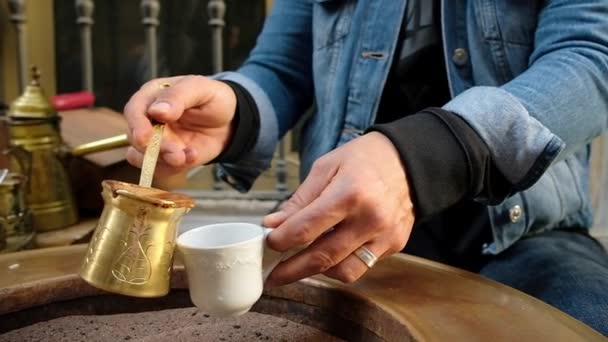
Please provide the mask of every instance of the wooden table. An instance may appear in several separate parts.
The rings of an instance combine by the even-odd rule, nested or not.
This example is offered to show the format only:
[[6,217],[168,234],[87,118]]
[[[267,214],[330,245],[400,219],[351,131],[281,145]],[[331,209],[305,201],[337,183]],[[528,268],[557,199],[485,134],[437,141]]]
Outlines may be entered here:
[[74,225],[64,228],[56,230],[38,233],[35,235],[35,244],[36,248],[42,248],[62,246],[73,245],[71,244],[86,242],[94,230],[97,222],[97,218],[84,218]]

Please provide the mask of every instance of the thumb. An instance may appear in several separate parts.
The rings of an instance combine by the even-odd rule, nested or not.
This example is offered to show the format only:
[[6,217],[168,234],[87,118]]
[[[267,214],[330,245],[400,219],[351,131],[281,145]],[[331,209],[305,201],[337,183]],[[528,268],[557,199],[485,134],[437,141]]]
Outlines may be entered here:
[[148,107],[147,112],[149,117],[160,122],[167,123],[174,122],[180,119],[183,113],[190,108],[200,107],[210,101],[217,87],[215,81],[203,76],[192,76],[185,76],[179,79],[165,88],[160,89],[155,101]]

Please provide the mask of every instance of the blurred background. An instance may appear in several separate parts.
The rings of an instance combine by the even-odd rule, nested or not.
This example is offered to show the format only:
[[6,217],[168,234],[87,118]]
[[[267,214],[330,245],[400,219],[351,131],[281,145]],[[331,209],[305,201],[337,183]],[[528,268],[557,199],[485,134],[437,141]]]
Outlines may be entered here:
[[[120,111],[128,99],[149,77],[149,57],[146,53],[145,32],[141,22],[141,0],[106,0],[95,2],[92,36],[94,83],[97,105],[104,106]],[[213,73],[211,57],[211,28],[209,24],[208,1],[192,0],[160,0],[157,35],[158,39],[158,76],[189,74],[200,74],[207,75]],[[54,23],[55,82],[57,94],[80,90],[82,85],[82,74],[73,70],[81,70],[80,41],[75,4],[73,0],[43,0],[53,3]],[[225,0],[226,11],[224,16],[225,24],[222,35],[224,39],[223,62],[225,69],[235,69],[242,63],[254,45],[257,36],[261,29],[265,17],[267,2],[263,0]]]
[[[9,102],[18,96],[18,72],[17,39],[14,19],[10,7],[11,3],[22,3],[23,9],[19,13],[24,27],[27,63],[38,65],[44,75],[43,86],[48,96],[82,89],[82,66],[79,16],[77,5],[80,1],[68,0],[9,1],[0,1],[0,63],[0,99]],[[146,1],[134,0],[105,0],[101,1],[91,1],[91,36],[93,54],[94,88],[97,99],[96,105],[121,110],[126,100],[148,77],[149,60],[146,54],[145,27],[143,23],[142,6]],[[189,73],[208,74],[212,72],[211,49],[211,28],[209,24],[209,0],[159,0],[157,33],[159,66],[158,71],[159,76]],[[253,46],[262,26],[270,0],[225,0],[223,39],[224,69],[238,68]]]
[[[199,74],[208,75],[224,70],[235,70],[246,59],[256,40],[273,0],[103,0],[1,0],[0,5],[0,117],[3,129],[0,133],[0,150],[18,144],[13,131],[24,127],[31,132],[53,121],[40,121],[11,117],[18,107],[28,112],[31,103],[47,100],[52,109],[49,118],[58,113],[61,118],[57,131],[62,141],[54,146],[47,146],[50,151],[62,148],[73,149],[85,143],[123,134],[126,126],[121,112],[129,97],[144,83],[152,78],[184,74]],[[26,143],[22,146],[33,155],[34,164],[32,170],[21,169],[5,155],[0,154],[0,168],[8,167],[49,188],[37,191],[63,193],[66,189],[73,194],[78,220],[68,219],[61,227],[41,228],[34,222],[32,241],[27,245],[10,243],[5,252],[24,248],[60,246],[88,241],[103,205],[100,193],[102,179],[115,179],[136,184],[139,172],[124,160],[125,146],[66,158],[46,155],[46,163],[36,163],[36,150]],[[251,192],[244,194],[236,192],[216,176],[214,166],[205,167],[173,179],[155,180],[155,187],[191,195],[197,202],[197,209],[185,218],[181,228],[186,229],[208,222],[239,220],[257,222],[295,189],[298,183],[297,129],[281,141],[271,168],[259,178]],[[58,186],[50,183],[44,173],[49,168],[47,158],[60,160],[57,168],[66,170],[68,180]],[[36,66],[43,99],[30,89],[34,75],[31,66]],[[29,210],[36,211],[30,200],[33,194],[26,194]],[[11,191],[27,192],[17,188]]]
[[[65,192],[74,193],[74,205],[78,215],[50,228],[36,228],[36,222],[30,227],[34,234],[30,245],[17,245],[4,250],[67,245],[87,241],[103,206],[100,194],[102,179],[116,179],[136,183],[140,171],[128,165],[124,159],[125,147],[66,156],[55,156],[53,151],[65,149],[77,150],[81,144],[123,134],[126,126],[121,111],[127,100],[143,83],[152,78],[182,74],[211,74],[224,70],[234,70],[247,58],[272,4],[272,0],[41,0],[1,0],[0,5],[0,118],[8,118],[15,109],[32,110],[30,104],[47,101],[51,107],[47,121],[32,121],[28,119],[0,120],[0,151],[16,144],[18,139],[9,137],[15,129],[50,128],[62,140],[46,147],[48,153],[29,170],[12,167],[40,186],[36,191],[59,196]],[[258,179],[251,192],[244,194],[235,191],[216,177],[214,167],[208,166],[172,179],[157,180],[156,187],[188,194],[197,200],[197,208],[185,218],[183,230],[204,223],[239,219],[256,222],[292,192],[299,184],[297,152],[299,126],[281,140],[271,168]],[[608,148],[605,139],[594,142],[591,181],[593,202],[598,212],[596,222],[598,235],[608,236],[608,203],[604,189],[608,188],[607,174]],[[35,86],[44,92],[42,96],[28,87],[37,76],[29,69],[33,64],[41,75]],[[65,170],[67,180],[54,188],[48,182],[54,179]],[[0,153],[0,169],[11,163],[6,155]],[[61,118],[56,133],[52,116],[58,112]],[[15,186],[5,186],[5,191],[26,191]],[[34,155],[32,147],[24,145]]]

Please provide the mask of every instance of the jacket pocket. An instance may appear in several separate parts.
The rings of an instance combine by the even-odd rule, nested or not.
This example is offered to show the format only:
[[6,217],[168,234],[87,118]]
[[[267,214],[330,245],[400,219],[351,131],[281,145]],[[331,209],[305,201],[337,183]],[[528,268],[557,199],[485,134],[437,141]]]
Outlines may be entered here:
[[541,2],[537,0],[475,0],[475,6],[474,11],[476,19],[485,40],[490,41],[499,41],[510,44],[529,46],[533,46],[538,17],[541,7]]
[[341,40],[347,35],[350,30],[354,5],[355,0],[314,0],[313,9],[313,42],[315,51],[332,45]]
[[529,57],[533,49],[538,19],[542,4],[537,0],[474,0],[469,10],[474,16],[477,28],[480,34],[480,40],[489,48],[496,73],[495,77],[499,84],[504,84],[526,70],[528,66]]

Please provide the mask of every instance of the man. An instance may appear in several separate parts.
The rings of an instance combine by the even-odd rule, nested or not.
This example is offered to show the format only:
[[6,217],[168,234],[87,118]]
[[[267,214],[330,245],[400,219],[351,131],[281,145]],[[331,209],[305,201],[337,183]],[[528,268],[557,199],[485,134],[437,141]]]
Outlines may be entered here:
[[[277,286],[319,273],[347,282],[356,281],[377,259],[401,251],[410,239],[405,251],[472,270],[529,293],[565,311],[608,335],[608,257],[604,249],[587,233],[592,217],[588,196],[588,143],[606,128],[608,116],[608,3],[602,0],[570,1],[533,1],[277,0],[256,46],[246,63],[237,71],[210,77],[184,76],[149,81],[131,99],[125,108],[132,145],[127,160],[138,166],[151,134],[150,118],[167,124],[159,173],[172,174],[200,164],[219,161],[224,178],[240,190],[247,191],[257,175],[267,167],[278,139],[314,104],[315,111],[303,130],[300,155],[303,183],[281,210],[264,218],[264,225],[277,228],[269,237],[269,246],[280,251],[304,243],[313,244],[275,269],[266,286]],[[172,84],[168,89],[159,89],[162,83]]]

